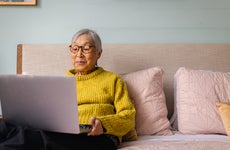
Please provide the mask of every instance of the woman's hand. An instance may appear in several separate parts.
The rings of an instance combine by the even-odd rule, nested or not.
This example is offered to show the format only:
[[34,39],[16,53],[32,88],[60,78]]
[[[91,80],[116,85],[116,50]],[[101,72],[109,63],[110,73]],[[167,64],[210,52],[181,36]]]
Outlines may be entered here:
[[94,136],[103,134],[103,128],[100,120],[95,117],[91,117],[90,122],[92,126],[92,130],[88,133],[88,136]]

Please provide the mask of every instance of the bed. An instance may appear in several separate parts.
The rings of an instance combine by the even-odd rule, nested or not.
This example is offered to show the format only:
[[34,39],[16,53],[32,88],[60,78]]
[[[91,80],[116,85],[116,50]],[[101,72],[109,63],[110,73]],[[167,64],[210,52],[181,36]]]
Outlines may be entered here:
[[[124,80],[127,84],[128,89],[137,111],[135,129],[124,142],[120,145],[119,149],[124,150],[132,149],[161,150],[169,149],[176,150],[182,149],[191,150],[207,150],[226,150],[230,149],[230,144],[228,135],[230,130],[229,119],[229,112],[227,115],[225,110],[230,111],[229,105],[230,101],[230,73],[230,44],[192,44],[104,44],[102,56],[97,63],[105,69],[118,73]],[[19,44],[17,48],[17,74],[57,75],[64,75],[67,69],[72,68],[72,66],[69,54],[68,44]],[[137,134],[137,140],[134,139]]]

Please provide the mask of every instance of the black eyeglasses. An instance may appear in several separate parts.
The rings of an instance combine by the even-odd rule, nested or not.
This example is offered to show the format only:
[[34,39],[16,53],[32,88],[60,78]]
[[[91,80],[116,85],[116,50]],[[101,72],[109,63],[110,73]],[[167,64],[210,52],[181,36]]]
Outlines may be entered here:
[[90,52],[94,51],[93,47],[94,48],[96,47],[93,45],[85,45],[81,46],[75,45],[69,45],[70,51],[74,54],[78,53],[81,48],[81,52],[85,54],[92,53]]

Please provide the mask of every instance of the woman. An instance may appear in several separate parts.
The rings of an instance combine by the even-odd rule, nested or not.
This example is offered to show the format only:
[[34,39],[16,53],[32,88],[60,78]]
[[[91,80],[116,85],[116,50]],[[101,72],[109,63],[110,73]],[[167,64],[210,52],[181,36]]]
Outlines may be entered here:
[[0,149],[3,150],[71,150],[82,149],[86,150],[90,149],[109,150],[117,149],[117,146],[122,142],[122,136],[129,132],[134,127],[135,111],[134,107],[129,98],[126,86],[124,82],[117,74],[106,71],[102,68],[97,66],[97,61],[101,56],[102,52],[101,41],[98,35],[94,31],[87,29],[82,29],[73,36],[72,43],[70,46],[70,52],[74,69],[69,70],[66,74],[68,76],[72,76],[76,78],[76,82],[78,97],[78,110],[80,126],[83,129],[87,128],[90,124],[91,128],[89,131],[78,134],[71,134],[51,132],[43,131],[39,129],[34,129],[9,125],[3,121],[0,122]]
[[[93,144],[91,140],[90,145],[94,148],[99,146],[103,146],[97,149],[115,149],[120,144],[123,135],[124,135],[134,127],[135,111],[134,107],[129,98],[126,86],[123,80],[116,74],[105,70],[101,67],[97,67],[97,60],[101,57],[102,51],[102,46],[100,38],[96,32],[92,30],[88,29],[83,29],[78,32],[73,36],[72,40],[72,44],[70,46],[70,52],[74,69],[69,70],[66,75],[75,77],[77,82],[76,82],[78,97],[78,102],[79,118],[80,124],[88,124],[92,125],[92,129],[85,136],[96,140]],[[112,143],[108,142],[108,147],[103,147],[105,142],[104,138]]]

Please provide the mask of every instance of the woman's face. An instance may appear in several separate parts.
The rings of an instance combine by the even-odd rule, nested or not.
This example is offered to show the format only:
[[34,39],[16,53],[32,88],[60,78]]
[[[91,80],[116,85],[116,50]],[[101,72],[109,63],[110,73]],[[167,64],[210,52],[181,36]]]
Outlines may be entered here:
[[[88,72],[94,69],[95,66],[97,61],[100,58],[101,54],[101,50],[99,53],[96,49],[94,43],[87,34],[82,34],[84,35],[80,35],[72,44],[72,47],[73,49],[77,47],[78,45],[79,50],[76,52],[75,53],[71,52],[72,63],[75,68],[78,72]],[[83,53],[83,47],[81,46],[86,46],[87,50],[89,48],[90,53]]]

